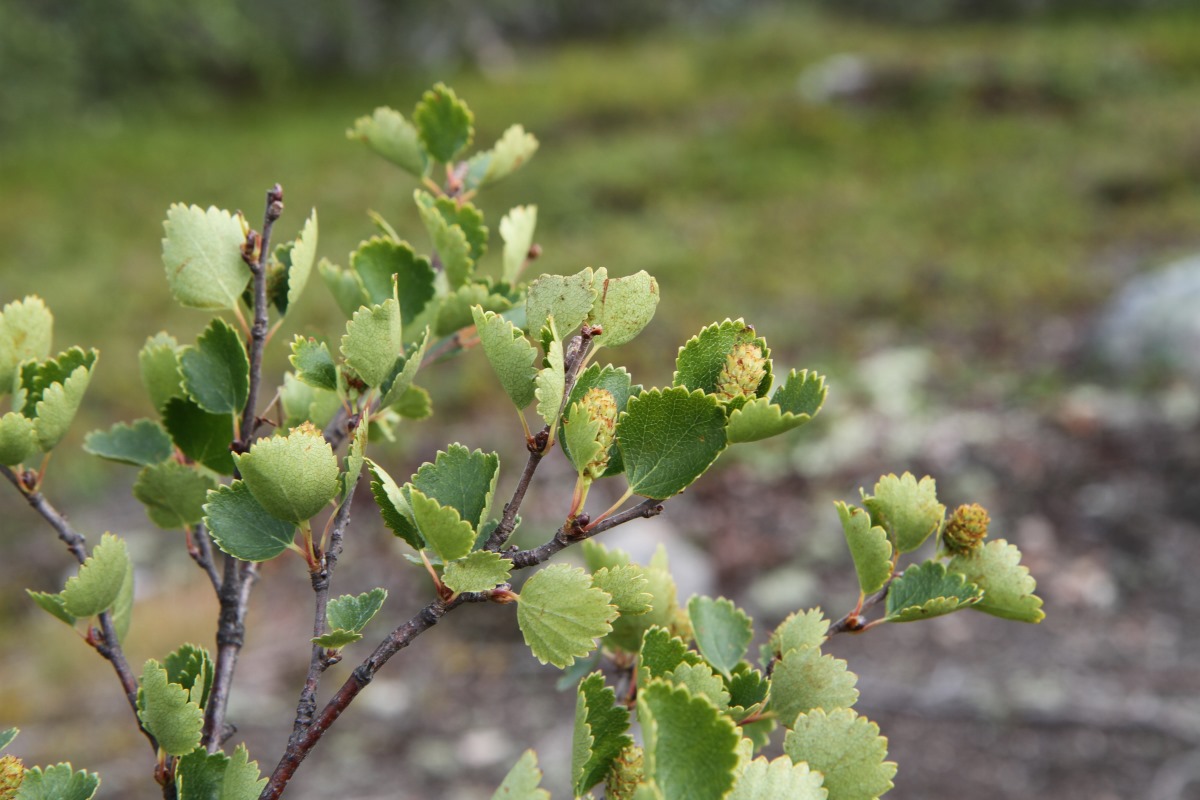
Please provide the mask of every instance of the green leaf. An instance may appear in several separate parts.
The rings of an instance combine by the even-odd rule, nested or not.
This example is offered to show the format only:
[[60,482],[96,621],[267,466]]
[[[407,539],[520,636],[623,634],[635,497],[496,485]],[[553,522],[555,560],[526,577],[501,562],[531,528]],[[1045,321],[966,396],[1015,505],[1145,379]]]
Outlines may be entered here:
[[885,622],[908,622],[944,615],[979,602],[983,595],[983,591],[959,572],[948,572],[943,564],[931,560],[908,568],[890,584],[887,598]]
[[223,485],[209,495],[203,509],[205,516],[204,521],[216,544],[223,552],[246,561],[261,562],[277,557],[294,542],[295,526],[274,517],[261,506],[243,481],[238,480],[229,485]]
[[770,646],[776,658],[781,658],[792,650],[807,647],[819,647],[826,639],[830,623],[818,608],[802,612],[798,611],[790,615],[775,629],[770,638]]
[[371,490],[377,505],[380,509],[384,523],[396,535],[403,539],[415,550],[422,550],[427,546],[416,526],[411,507],[400,488],[386,471],[370,459],[365,459],[372,476]]
[[589,267],[571,276],[543,274],[529,285],[526,298],[526,330],[535,334],[543,328],[551,317],[563,337],[568,336],[586,320],[598,295],[596,283],[606,274],[603,270],[595,271]]
[[615,347],[626,343],[636,337],[653,318],[660,296],[656,280],[643,270],[633,275],[622,278],[608,278],[606,274],[597,273],[596,280],[597,296],[588,319],[589,324],[602,326],[603,333],[593,338],[594,347]]
[[828,800],[867,800],[878,797],[892,789],[897,764],[885,760],[887,753],[887,739],[879,735],[879,726],[849,709],[838,709],[828,713],[819,708],[809,713],[800,715],[784,740],[784,751],[794,763],[807,763],[810,768],[824,774],[824,786],[828,791]]
[[285,315],[296,303],[307,284],[315,261],[318,238],[317,212],[314,207],[296,240],[277,249],[277,256],[284,269],[284,288],[274,303],[280,313]]
[[464,102],[458,99],[453,90],[439,82],[432,90],[427,91],[414,109],[413,120],[425,149],[431,158],[442,163],[451,163],[471,142],[474,135],[473,114]]
[[80,567],[78,574],[68,579],[62,594],[64,610],[75,618],[85,618],[97,615],[111,607],[119,594],[130,562],[125,541],[107,532],[88,558]]
[[440,214],[447,225],[460,227],[468,243],[468,254],[471,261],[476,262],[486,253],[489,231],[484,222],[483,214],[471,203],[446,197],[434,198],[426,192],[418,194],[418,202],[424,211],[435,211]]
[[538,400],[537,411],[547,425],[553,429],[557,424],[565,392],[565,367],[562,341],[556,338],[549,342],[549,349],[546,354],[547,366],[539,370],[535,379],[535,396]]
[[90,773],[83,770],[75,771],[69,763],[60,763],[49,768],[35,767],[26,771],[22,783],[12,800],[91,800],[100,785],[100,777],[95,773]]
[[297,524],[303,523],[317,514],[337,495],[339,487],[339,471],[337,459],[328,443],[312,425],[292,429],[288,436],[259,439],[247,452],[236,458],[236,464],[246,485],[262,507],[278,519]]
[[163,408],[163,423],[175,444],[184,454],[219,474],[230,475],[234,472],[234,463],[229,447],[234,435],[234,424],[232,414],[209,414],[189,399],[178,397],[169,400]]
[[[165,461],[173,455],[173,445],[170,437],[158,422],[148,419],[140,419],[131,424],[117,423],[107,431],[93,431],[86,436],[83,447],[86,452],[108,460],[139,466],[148,466]],[[3,421],[0,419],[0,438],[2,438]]]
[[401,417],[408,419],[417,420],[428,418],[433,412],[431,398],[428,391],[419,386],[412,385],[389,408]]
[[434,499],[428,497],[418,489],[412,487],[407,494],[414,520],[422,538],[443,562],[453,561],[466,556],[472,550],[476,537],[476,533],[472,525],[461,517],[460,512],[454,507],[444,506]]
[[176,786],[180,800],[256,800],[268,780],[260,776],[258,762],[250,762],[245,745],[240,744],[232,757],[220,752],[209,754],[201,747],[180,758],[176,768]]
[[770,351],[763,339],[757,336],[755,330],[741,319],[727,320],[719,324],[715,323],[704,328],[681,348],[677,356],[673,385],[712,394],[718,392],[721,372],[726,366],[726,359],[737,345],[753,343],[760,347],[765,361],[765,373],[759,384],[756,397],[765,397],[771,384]]
[[435,293],[435,273],[428,259],[417,255],[409,244],[388,238],[375,237],[361,244],[350,256],[351,267],[357,275],[365,294],[364,301],[369,304],[381,304],[395,295],[399,301],[402,320],[411,322],[423,311]]
[[384,588],[376,588],[370,591],[356,596],[344,595],[329,601],[326,614],[330,627],[360,632],[365,626],[379,611],[388,594]]
[[644,737],[645,777],[653,782],[665,800],[722,800],[731,788],[738,759],[737,750],[740,737],[733,722],[719,711],[708,698],[692,696],[687,689],[661,681],[652,681],[638,695],[638,715]]
[[146,506],[147,514],[153,523],[163,529],[181,528],[199,522],[203,516],[203,508],[208,490],[216,488],[217,482],[209,475],[173,460],[161,463],[145,467],[140,471],[133,487],[133,496]]
[[326,259],[322,259],[318,265],[318,272],[339,307],[347,317],[351,317],[361,306],[369,302],[367,294],[357,273],[343,269],[333,264]]
[[403,351],[401,318],[399,304],[393,299],[388,299],[381,304],[360,308],[347,324],[347,332],[341,340],[341,351],[347,363],[369,387],[380,387],[387,378],[391,377],[394,364]]
[[292,354],[288,359],[296,371],[296,378],[311,386],[331,391],[337,391],[337,370],[332,356],[325,342],[296,335],[292,344]]
[[761,671],[754,668],[747,662],[743,662],[733,672],[727,683],[731,706],[749,709],[758,705],[766,699],[769,688],[769,683]]
[[442,299],[437,311],[435,334],[439,336],[448,336],[473,324],[473,307],[479,305],[485,310],[499,313],[506,312],[512,308],[512,302],[507,297],[493,292],[489,283],[465,283]]
[[827,393],[824,377],[814,372],[791,370],[784,385],[777,389],[769,402],[764,396],[754,399],[731,411],[727,433],[731,443],[756,441],[783,433],[802,426],[813,418],[823,405]]
[[706,660],[718,671],[727,676],[743,657],[753,636],[752,620],[730,600],[723,598],[715,599],[697,595],[689,599],[688,610],[698,648]]
[[414,191],[414,199],[423,222],[430,236],[450,289],[457,289],[467,282],[473,273],[475,260],[472,256],[472,245],[467,232],[460,226],[449,221],[439,209],[437,202],[428,192],[419,189]]
[[539,373],[535,365],[537,353],[535,349],[516,326],[496,313],[484,311],[480,306],[474,306],[472,311],[483,350],[496,373],[503,388],[519,411],[535,398],[535,379]]
[[183,379],[179,361],[179,346],[175,338],[164,332],[160,333],[148,339],[139,353],[139,364],[142,381],[156,410],[162,410],[169,400],[176,397],[184,397]]
[[630,652],[637,652],[642,645],[644,633],[654,625],[673,630],[678,609],[677,588],[668,569],[657,566],[644,566],[642,571],[647,580],[645,591],[651,595],[651,610],[643,615],[622,615],[613,622],[613,632],[604,643]]
[[166,657],[162,667],[166,668],[169,683],[181,686],[188,691],[190,701],[203,709],[207,704],[214,676],[214,662],[206,649],[190,643],[181,646]]
[[607,593],[592,586],[590,576],[581,569],[557,563],[544,569],[528,579],[522,588],[518,608],[518,623],[527,644],[538,661],[562,668],[587,655],[595,648],[595,639],[605,635],[612,629],[611,622],[618,614]]
[[415,176],[422,176],[426,169],[426,157],[416,128],[398,112],[388,107],[375,108],[373,115],[360,117],[346,133],[347,137],[365,142],[373,151]]
[[939,503],[936,496],[936,483],[933,478],[927,476],[918,481],[911,473],[905,472],[901,477],[891,474],[881,477],[874,490],[874,496],[864,498],[863,503],[871,514],[873,523],[882,527],[886,530],[900,553],[908,553],[918,548],[931,535],[939,530],[945,517],[945,506]]
[[310,642],[329,649],[340,649],[346,646],[362,639],[363,635],[358,632],[340,628],[336,628],[321,636],[312,638]]
[[471,451],[463,445],[456,443],[437,453],[434,462],[423,464],[411,478],[412,485],[427,497],[437,501],[440,505],[452,508],[476,531],[487,518],[498,477],[499,457],[494,453],[484,453],[480,450]]
[[728,709],[730,702],[730,695],[724,683],[708,663],[702,662],[697,664],[683,663],[662,677],[670,682],[686,687],[693,696],[702,696],[708,698],[719,709],[723,711]]
[[443,583],[456,593],[488,591],[509,580],[511,565],[510,561],[493,552],[478,550],[469,554],[464,558],[446,565],[442,578]]
[[983,597],[973,606],[976,610],[1006,619],[1034,623],[1040,622],[1046,616],[1042,610],[1042,599],[1033,594],[1037,586],[1027,567],[1020,565],[1020,550],[1001,538],[991,541],[965,555],[957,555],[950,560],[948,568],[952,573],[961,575],[984,591]]
[[125,573],[120,588],[111,608],[110,614],[114,630],[117,636],[118,642],[123,642],[131,626],[134,596],[134,571],[133,564],[130,559],[126,565]]
[[664,390],[654,389],[629,399],[626,410],[619,419],[616,435],[629,485],[637,494],[654,499],[666,499],[682,491],[707,470],[725,448],[725,415],[715,398],[699,391],[689,392],[685,387]]
[[609,768],[623,749],[633,744],[633,739],[626,732],[629,727],[629,711],[617,705],[615,691],[606,685],[601,672],[593,672],[582,681],[578,688],[572,748],[572,783],[575,797],[580,797],[592,787],[604,780]]
[[15,739],[19,732],[19,728],[14,727],[3,730],[0,730],[0,752],[9,745]]
[[35,422],[14,411],[0,416],[0,465],[13,466],[23,463],[27,459],[38,449],[35,434]]
[[12,391],[18,372],[18,366],[23,362],[29,360],[41,361],[49,356],[53,329],[53,317],[41,298],[31,295],[20,300],[7,303],[0,312],[0,398]]
[[492,800],[550,800],[551,796],[548,791],[538,788],[542,778],[542,773],[537,765],[537,759],[533,750],[527,750],[506,776],[500,786],[492,796]]
[[479,154],[474,158],[486,157],[486,167],[478,181],[478,186],[485,186],[500,180],[513,172],[531,158],[537,150],[539,145],[538,140],[532,134],[526,133],[522,125],[516,124],[508,128],[489,152]]
[[283,386],[280,391],[280,399],[284,413],[284,427],[291,428],[310,421],[315,427],[324,428],[342,407],[340,398],[335,391],[315,388],[298,380],[292,373],[285,373]]
[[827,794],[823,787],[823,775],[812,771],[806,763],[793,764],[787,756],[781,756],[769,762],[765,757],[759,757],[746,766],[737,779],[732,793],[727,796],[727,800],[777,800],[784,797],[790,800],[826,800]]
[[685,663],[695,664],[700,662],[699,656],[688,650],[687,645],[680,637],[672,635],[666,628],[655,626],[645,631],[640,647],[637,676],[639,687],[644,687],[652,678],[664,678]]
[[40,362],[28,361],[20,365],[18,379],[14,385],[15,394],[13,404],[13,409],[32,419],[37,416],[37,406],[43,399],[45,391],[56,384],[62,385],[81,367],[90,372],[93,369],[99,353],[93,349],[86,352],[80,347],[72,347],[54,357]]
[[802,647],[789,650],[775,666],[771,676],[771,697],[769,706],[786,727],[791,727],[798,714],[818,708],[828,710],[851,707],[858,701],[857,676],[848,670],[846,661],[822,654],[817,647]]
[[839,501],[835,503],[855,566],[861,591],[864,595],[876,592],[884,586],[892,575],[893,565],[892,561],[893,549],[887,533],[883,528],[871,525],[871,517],[867,512]]
[[140,681],[139,700],[139,717],[146,728],[157,740],[160,748],[170,755],[182,756],[193,751],[200,743],[203,714],[198,704],[189,701],[189,691],[183,687],[169,682],[167,670],[152,659],[145,663]]
[[[564,412],[560,438],[565,452],[579,476],[584,477],[589,467],[597,458],[604,448],[604,444],[598,440],[603,423],[602,419],[589,417],[582,403],[575,403]],[[593,475],[586,475],[588,481],[592,480]]]
[[165,237],[162,241],[162,256],[170,291],[177,301],[185,307],[214,310],[235,308],[251,277],[250,269],[243,260],[241,251],[246,237],[242,220],[212,206],[206,212],[195,205],[172,204],[168,210],[164,225]]
[[499,233],[504,242],[502,280],[510,285],[516,283],[528,259],[530,250],[534,243],[533,238],[537,223],[537,205],[515,206],[500,220]]
[[26,362],[21,368],[19,399],[14,397],[14,408],[20,407],[23,415],[34,420],[34,433],[38,446],[46,453],[56,446],[65,435],[77,411],[88,384],[99,354],[94,349],[86,352],[76,347],[63,352],[54,359],[42,362]]
[[392,374],[387,378],[381,386],[382,397],[380,401],[380,407],[386,408],[399,402],[412,386],[417,372],[421,366],[429,339],[429,330],[426,326],[420,340],[414,343],[398,358],[393,366]]
[[369,433],[369,424],[366,419],[361,419],[350,435],[350,443],[343,461],[344,471],[339,478],[339,503],[345,499],[354,489],[357,484],[362,468],[365,462],[365,449]]
[[645,570],[640,565],[625,565],[603,568],[593,573],[592,578],[593,585],[609,594],[612,598],[611,603],[617,607],[621,615],[639,615],[648,613],[652,609],[653,595],[645,590],[649,585]]
[[[611,394],[619,412],[625,410],[629,398],[640,393],[642,387],[633,385],[630,376],[624,368],[607,365],[602,368],[597,364],[593,364],[578,375],[567,402],[567,410],[564,414],[564,432],[566,428],[566,422],[572,418],[572,406],[594,388],[603,389]],[[609,462],[601,478],[620,474],[624,468],[620,450],[614,440],[609,449]],[[576,457],[571,450],[570,443],[564,437],[561,443],[574,464]]]
[[78,619],[66,610],[64,597],[62,593],[53,594],[26,590],[28,595],[38,606],[58,619],[69,625],[74,625]]

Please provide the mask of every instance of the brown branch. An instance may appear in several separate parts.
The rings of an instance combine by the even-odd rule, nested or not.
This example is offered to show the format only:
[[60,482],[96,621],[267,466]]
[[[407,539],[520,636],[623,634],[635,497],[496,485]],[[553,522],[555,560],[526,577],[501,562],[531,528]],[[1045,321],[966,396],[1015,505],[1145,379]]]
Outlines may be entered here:
[[843,633],[856,633],[864,631],[868,624],[865,619],[862,612],[885,600],[889,591],[891,580],[882,588],[864,599],[860,607],[854,611],[848,613],[838,620],[830,625],[827,633],[829,637]]
[[205,571],[215,591],[219,594],[221,585],[221,577],[213,562],[211,542],[205,524],[201,522],[193,526],[188,526],[186,530],[188,538],[188,553],[198,566]]
[[578,520],[563,525],[550,540],[536,548],[504,554],[513,563],[513,570],[527,568],[542,563],[565,548],[635,519],[655,517],[663,511],[662,500],[648,499],[631,508],[606,518],[587,530],[583,529]]
[[[269,326],[266,276],[272,228],[283,212],[283,193],[280,185],[276,184],[267,192],[262,235],[257,241],[258,258],[248,263],[253,276],[254,292],[254,319],[251,329],[249,352],[249,391],[239,430],[239,443],[243,451],[250,446],[256,424],[256,409],[262,370],[262,357]],[[248,237],[248,246],[252,237]]]

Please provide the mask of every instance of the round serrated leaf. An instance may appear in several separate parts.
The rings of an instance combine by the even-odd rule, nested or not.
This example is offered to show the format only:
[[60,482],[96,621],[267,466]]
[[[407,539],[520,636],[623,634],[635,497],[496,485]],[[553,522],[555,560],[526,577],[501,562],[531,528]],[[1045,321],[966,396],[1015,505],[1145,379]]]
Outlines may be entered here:
[[288,436],[259,439],[248,452],[237,457],[236,463],[244,482],[261,506],[270,514],[283,521],[299,524],[310,519],[323,509],[337,494],[339,473],[338,462],[329,444],[311,424],[292,429]]
[[297,239],[281,248],[280,260],[285,269],[285,278],[286,292],[281,293],[275,304],[281,314],[286,314],[296,303],[307,284],[315,261],[318,238],[318,221],[315,207],[303,226]]
[[14,411],[0,416],[0,465],[9,466],[14,466],[22,463],[38,449],[35,434],[35,426],[33,421]]
[[795,764],[785,755],[768,762],[765,757],[760,756],[745,767],[739,776],[732,792],[726,800],[778,800],[783,797],[792,800],[826,800],[826,793],[823,788],[823,775],[811,770],[806,763]]
[[967,554],[954,556],[947,567],[953,573],[960,574],[983,590],[983,596],[972,608],[1002,618],[1034,623],[1041,622],[1045,615],[1042,609],[1042,599],[1033,594],[1037,586],[1027,567],[1020,564],[1020,552],[1016,546],[1001,539],[991,541]]
[[518,410],[525,408],[535,397],[535,380],[539,370],[534,366],[536,359],[536,350],[519,329],[510,322],[494,312],[485,312],[481,306],[473,306],[472,313],[484,352],[496,373],[504,390]]
[[41,298],[31,295],[20,300],[7,303],[0,312],[0,398],[12,391],[17,374],[18,365],[29,359],[44,360],[49,354],[52,340],[53,318]]
[[158,422],[148,419],[140,419],[131,424],[117,423],[107,431],[92,431],[85,439],[83,448],[86,452],[108,460],[139,466],[147,466],[159,463],[171,457],[173,450],[171,438]]
[[610,595],[593,586],[590,577],[581,569],[559,564],[543,569],[527,580],[521,590],[518,608],[518,623],[528,646],[540,663],[550,663],[561,668],[571,665],[578,658],[584,657],[595,648],[595,639],[608,633],[618,612],[610,603]]
[[581,797],[593,786],[602,781],[613,762],[624,748],[633,744],[633,740],[626,732],[629,727],[629,711],[617,704],[614,690],[606,685],[602,674],[594,671],[579,683],[572,746],[572,780],[575,797]]
[[796,763],[807,763],[810,768],[824,774],[824,786],[828,791],[828,800],[873,800],[893,788],[892,780],[896,772],[896,763],[885,761],[887,753],[887,739],[879,735],[879,726],[848,709],[839,709],[828,713],[819,709],[801,715],[784,739],[784,752]]
[[801,647],[788,651],[775,666],[772,674],[769,707],[786,727],[790,727],[798,714],[817,708],[828,710],[851,707],[858,701],[857,676],[847,670],[847,662],[822,653],[815,647]]
[[76,618],[84,618],[94,616],[110,608],[118,597],[130,563],[125,541],[107,532],[91,554],[81,566],[77,575],[69,578],[62,593],[64,610]]
[[765,397],[771,384],[771,370],[770,351],[763,339],[757,336],[755,330],[741,319],[735,320],[726,319],[723,323],[708,325],[681,347],[677,357],[673,385],[711,394],[717,392],[721,373],[726,366],[727,358],[737,345],[754,343],[761,349],[764,360],[764,374],[755,393],[757,397]]
[[644,775],[654,783],[665,800],[722,800],[731,788],[738,759],[737,750],[740,737],[733,722],[719,711],[708,698],[694,696],[685,688],[655,679],[638,693],[638,715],[644,738]]
[[[641,392],[641,386],[633,386],[629,373],[624,368],[607,365],[602,368],[597,364],[593,364],[578,375],[567,400],[567,410],[564,414],[564,431],[566,426],[565,420],[570,419],[572,415],[571,406],[582,398],[593,388],[599,388],[609,392],[613,397],[618,413],[625,410],[629,398]],[[610,446],[608,463],[601,477],[607,477],[620,474],[624,469],[623,460],[615,439]],[[577,459],[572,450],[569,441],[564,437],[561,441],[566,452],[578,468]]]
[[714,599],[710,597],[695,595],[688,601],[688,612],[699,651],[715,670],[727,676],[743,657],[753,636],[753,628],[751,618],[731,601],[725,598]]
[[567,276],[543,274],[529,285],[526,298],[526,330],[536,337],[549,318],[553,318],[559,332],[564,336],[570,335],[587,317],[597,297],[596,277],[604,270],[596,271],[589,267],[573,275]]
[[291,346],[292,354],[288,359],[296,371],[295,375],[297,379],[312,387],[332,391],[337,391],[337,368],[326,343],[311,337],[307,338],[296,335]]
[[911,566],[890,584],[886,605],[885,622],[909,622],[944,615],[979,602],[983,594],[981,589],[958,572],[948,572],[943,564],[932,560]]
[[279,555],[293,543],[296,525],[275,518],[260,505],[243,481],[235,481],[230,485],[223,485],[209,494],[204,507],[205,523],[218,547],[224,552],[242,560],[258,562],[269,560]]
[[163,331],[153,337],[149,337],[139,353],[139,364],[142,381],[149,395],[154,409],[161,410],[173,397],[183,397],[182,376],[179,363],[179,345],[175,338]]
[[604,346],[615,347],[627,343],[637,336],[653,318],[660,296],[656,280],[643,270],[633,275],[622,278],[609,278],[605,276],[597,281],[597,296],[588,319],[589,324],[601,326],[603,332],[592,339],[596,348]]
[[399,299],[402,320],[413,321],[434,296],[436,275],[428,259],[417,255],[408,243],[382,237],[374,237],[360,244],[350,257],[351,267],[358,276],[370,304],[379,304],[395,295]]
[[139,699],[139,717],[145,727],[156,739],[160,748],[168,754],[180,756],[192,752],[200,743],[203,714],[198,704],[190,701],[188,689],[169,682],[167,670],[152,659],[145,663],[140,682]]
[[650,390],[630,399],[618,422],[616,434],[629,484],[635,493],[653,499],[666,499],[682,491],[707,470],[725,448],[725,415],[715,398],[700,391],[690,392],[684,387],[663,390]]
[[165,237],[162,241],[162,255],[170,292],[185,307],[216,310],[235,308],[251,277],[250,269],[242,258],[241,249],[246,239],[241,220],[226,211],[211,207],[206,211],[194,205],[173,204],[168,210],[164,225]]
[[880,527],[872,525],[870,515],[863,510],[837,501],[836,506],[855,567],[862,594],[869,594],[880,590],[892,575],[892,547],[886,531]]
[[446,565],[441,581],[455,593],[488,591],[509,580],[511,562],[496,553],[482,550],[470,553],[464,558]]
[[470,144],[474,136],[473,115],[466,103],[459,99],[453,90],[439,82],[435,87],[425,93],[413,111],[413,120],[428,156],[441,163],[449,163]]
[[62,383],[54,383],[45,388],[35,408],[35,437],[40,448],[47,453],[62,440],[74,418],[90,382],[91,366],[78,366]]
[[351,129],[347,130],[347,137],[364,141],[373,151],[415,176],[421,176],[426,170],[426,157],[416,128],[399,112],[387,107],[380,107],[375,109],[372,115],[358,118]]
[[208,491],[216,487],[216,481],[210,476],[193,467],[173,461],[166,461],[161,463],[148,466],[140,471],[133,487],[133,496],[145,505],[148,516],[154,524],[163,529],[181,528],[199,522],[203,516],[203,507]]
[[450,562],[464,557],[471,551],[476,539],[475,529],[468,521],[463,520],[458,509],[451,506],[444,506],[415,488],[409,488],[408,498],[416,526],[424,540],[443,562]]
[[830,623],[823,615],[821,609],[817,608],[802,612],[798,611],[790,615],[775,629],[770,638],[770,645],[776,657],[782,657],[791,650],[803,647],[818,647],[825,641]]
[[537,205],[513,207],[500,221],[499,232],[504,243],[502,280],[510,284],[515,284],[528,258],[537,222]]
[[480,186],[488,185],[507,176],[531,158],[538,149],[539,143],[536,137],[524,130],[523,126],[517,124],[509,127],[488,153],[486,168],[479,182]]
[[95,794],[101,781],[97,773],[90,773],[83,770],[74,771],[70,763],[60,763],[49,767],[34,767],[26,771],[19,789],[13,800],[90,800]]
[[811,420],[821,408],[826,396],[825,380],[823,376],[805,371],[799,372],[792,369],[785,384],[776,391],[769,401],[764,397],[753,399],[731,412],[729,419],[728,436],[731,443],[756,441],[780,434],[799,427]]
[[693,696],[705,696],[720,710],[726,711],[730,704],[730,695],[724,682],[707,662],[693,664],[684,662],[662,677],[667,681],[686,687]]
[[357,595],[343,595],[329,601],[327,609],[327,620],[331,628],[360,632],[365,626],[379,611],[388,594],[384,588],[376,588],[368,592]]
[[649,583],[644,568],[638,565],[620,565],[611,567],[605,567],[595,571],[592,576],[593,585],[610,594],[612,604],[616,606],[622,615],[639,615],[647,613],[652,609],[653,595],[648,591]]
[[875,487],[873,496],[864,497],[863,504],[870,511],[873,523],[887,530],[899,553],[908,553],[918,548],[929,536],[938,531],[945,517],[945,506],[939,503],[936,496],[936,483],[932,477],[927,476],[918,481],[910,472],[905,472],[901,477],[891,474],[881,477]]
[[485,453],[478,449],[472,451],[458,442],[437,453],[434,462],[423,464],[411,478],[412,485],[426,496],[445,506],[455,509],[464,520],[476,531],[487,517],[495,490],[499,472],[499,456],[495,453]]
[[229,446],[234,434],[234,424],[232,414],[210,414],[185,397],[170,398],[162,409],[164,425],[175,444],[186,456],[223,475],[231,475],[235,469]]
[[536,755],[533,750],[527,750],[509,772],[490,800],[550,800],[551,796],[548,791],[538,788],[542,778],[542,771],[538,768]]
[[369,387],[379,387],[391,374],[394,365],[403,352],[402,328],[400,307],[395,300],[389,298],[380,304],[358,309],[347,324],[347,333],[341,338],[341,351],[347,363]]
[[268,780],[261,777],[257,762],[250,761],[246,747],[243,743],[237,747],[232,757],[220,752],[209,754],[204,749],[198,749],[180,758],[176,767],[176,783],[178,796],[186,800],[255,800]]

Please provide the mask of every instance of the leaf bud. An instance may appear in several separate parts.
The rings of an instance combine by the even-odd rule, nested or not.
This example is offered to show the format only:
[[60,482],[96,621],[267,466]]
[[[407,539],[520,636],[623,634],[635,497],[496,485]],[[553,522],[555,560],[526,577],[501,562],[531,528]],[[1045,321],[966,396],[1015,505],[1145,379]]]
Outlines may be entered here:
[[980,504],[961,505],[954,510],[946,524],[943,533],[943,539],[946,549],[955,554],[966,554],[979,547],[987,536],[990,519],[987,511]]
[[762,348],[753,342],[739,342],[726,357],[725,363],[719,375],[715,394],[723,401],[727,402],[741,398],[754,398],[765,375],[766,366]]
[[13,755],[0,757],[0,798],[8,798],[15,797],[18,789],[22,784],[25,772],[22,760]]
[[614,800],[631,800],[643,778],[643,749],[635,745],[629,745],[620,752],[608,772],[605,785],[606,798]]
[[601,477],[609,462],[609,452],[614,439],[618,408],[613,394],[606,389],[595,387],[588,390],[581,399],[582,406],[591,421],[600,421],[600,427],[595,441],[602,446],[597,455],[585,468],[585,474],[592,479]]

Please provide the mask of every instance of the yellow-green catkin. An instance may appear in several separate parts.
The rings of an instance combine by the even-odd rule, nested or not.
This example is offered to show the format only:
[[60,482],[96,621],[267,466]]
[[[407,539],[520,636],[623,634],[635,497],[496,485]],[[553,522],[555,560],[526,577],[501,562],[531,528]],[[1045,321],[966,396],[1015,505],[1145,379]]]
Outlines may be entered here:
[[715,394],[723,401],[727,402],[741,398],[752,398],[756,396],[758,388],[765,375],[766,363],[761,347],[753,342],[742,342],[735,345],[726,358],[725,363],[719,375]]
[[610,391],[597,387],[587,390],[581,399],[582,405],[590,420],[601,422],[596,440],[600,447],[597,455],[585,468],[584,474],[591,479],[599,478],[608,466],[610,449],[614,439],[618,408],[614,397]]
[[943,540],[947,550],[955,554],[966,554],[979,547],[987,537],[990,518],[985,508],[978,504],[961,505],[954,510],[946,524],[943,533]]
[[622,750],[613,763],[607,776],[605,785],[606,797],[612,800],[628,800],[632,798],[643,777],[643,749],[635,745],[630,745]]
[[11,800],[16,797],[17,792],[23,780],[25,770],[22,761],[14,755],[0,757],[0,800]]

